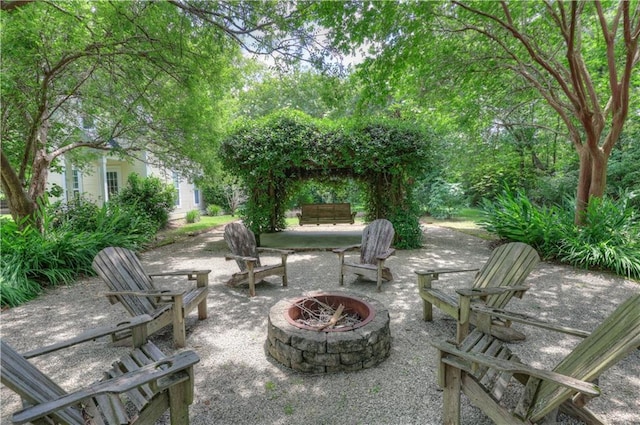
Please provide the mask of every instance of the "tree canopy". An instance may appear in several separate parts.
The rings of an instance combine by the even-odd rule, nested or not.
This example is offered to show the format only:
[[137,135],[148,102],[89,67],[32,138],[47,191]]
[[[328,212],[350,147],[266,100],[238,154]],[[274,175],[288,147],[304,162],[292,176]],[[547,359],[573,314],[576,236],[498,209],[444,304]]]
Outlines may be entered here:
[[[285,106],[296,108],[318,117],[380,116],[426,124],[437,133],[438,152],[449,160],[445,175],[469,181],[469,186],[496,186],[498,181],[481,181],[491,166],[498,165],[515,181],[518,169],[555,175],[557,154],[569,146],[577,153],[567,166],[578,169],[576,221],[589,196],[601,196],[605,189],[609,159],[620,139],[633,139],[633,133],[623,134],[631,115],[640,108],[639,53],[640,13],[638,0],[581,2],[419,1],[391,2],[367,1],[317,2],[217,2],[193,0],[109,2],[72,1],[66,2],[3,1],[2,6],[2,117],[1,184],[15,217],[30,216],[45,191],[48,171],[56,167],[62,154],[78,167],[99,149],[134,157],[144,150],[180,169],[211,175],[217,171],[217,145],[229,122],[240,116],[260,117]],[[301,61],[327,71],[326,60],[337,51],[358,59],[350,78],[295,72],[282,76],[247,74],[243,68],[251,54],[272,57],[270,64],[290,66]],[[633,146],[617,152],[634,152]]]
[[[291,3],[169,1],[94,2],[83,0],[64,2],[43,2],[20,1],[2,3],[2,115],[1,185],[15,219],[31,217],[45,192],[49,172],[63,154],[79,167],[90,151],[102,150],[134,157],[148,151],[155,160],[170,162],[176,170],[187,171],[209,167],[225,112],[221,105],[234,81],[240,49],[274,57],[279,60],[301,58],[318,64],[323,57],[321,46],[313,39],[311,23],[300,30],[293,24],[300,21],[306,7],[297,8]],[[190,166],[196,160],[201,167]]]
[[[322,23],[332,29],[331,36],[336,46],[347,52],[369,54],[360,69],[363,79],[370,83],[369,99],[382,100],[390,94],[410,93],[414,99],[422,99],[437,107],[459,107],[461,117],[466,117],[489,107],[511,110],[524,108],[542,99],[563,123],[563,137],[574,146],[580,160],[580,173],[577,189],[576,221],[580,221],[581,213],[590,196],[602,196],[605,188],[608,159],[629,114],[632,90],[637,90],[639,78],[635,70],[640,59],[637,40],[640,36],[640,6],[638,1],[550,2],[459,1],[447,2],[354,2],[324,3],[317,8]],[[533,127],[541,124],[532,121],[518,124]],[[496,122],[488,122],[485,127],[495,126]],[[517,92],[517,97],[504,95]],[[501,113],[505,121],[510,115]],[[500,98],[512,100],[506,104]]]

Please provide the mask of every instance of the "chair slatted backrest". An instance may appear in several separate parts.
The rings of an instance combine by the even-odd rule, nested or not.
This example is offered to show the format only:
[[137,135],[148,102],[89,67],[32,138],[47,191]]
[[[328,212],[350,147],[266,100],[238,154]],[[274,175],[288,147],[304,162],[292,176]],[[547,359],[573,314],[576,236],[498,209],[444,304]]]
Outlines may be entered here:
[[360,262],[363,264],[376,264],[376,257],[381,254],[389,250],[393,241],[395,232],[392,223],[385,219],[378,219],[373,221],[364,228],[362,235]]
[[[628,299],[615,310],[610,316],[587,337],[565,358],[553,370],[564,375],[590,382],[614,365],[632,351],[640,347],[640,294],[636,294]],[[543,381],[540,385],[527,415],[532,422],[536,422],[558,406],[572,394],[570,390],[547,381]]]
[[[113,292],[130,291],[151,291],[156,290],[150,277],[143,268],[139,260],[133,251],[120,247],[107,247],[100,251],[94,259],[92,264],[93,268]],[[143,314],[150,314],[153,318],[158,307],[154,302],[152,298],[140,297],[132,295],[120,295],[119,298],[124,306],[132,316],[137,316]]]
[[[248,229],[245,225],[236,222],[225,225],[224,238],[230,250],[234,255],[246,257],[252,257],[257,259],[257,266],[261,266],[257,248],[255,236],[252,231]],[[246,262],[236,259],[236,261],[241,271],[245,271],[247,269]]]
[[[1,379],[2,383],[16,393],[27,403],[31,405],[35,405],[50,401],[66,394],[65,391],[5,342],[0,339],[0,349]],[[85,423],[81,413],[78,408],[68,407],[57,412],[51,415],[57,423],[64,423],[82,425]]]
[[[512,242],[500,246],[495,249],[488,260],[477,274],[474,283],[473,288],[480,288],[508,286],[520,286],[539,262],[540,258],[535,249],[527,244],[519,242]],[[486,306],[497,308],[503,308],[513,296],[513,292],[510,292],[502,294],[489,296],[486,301]]]

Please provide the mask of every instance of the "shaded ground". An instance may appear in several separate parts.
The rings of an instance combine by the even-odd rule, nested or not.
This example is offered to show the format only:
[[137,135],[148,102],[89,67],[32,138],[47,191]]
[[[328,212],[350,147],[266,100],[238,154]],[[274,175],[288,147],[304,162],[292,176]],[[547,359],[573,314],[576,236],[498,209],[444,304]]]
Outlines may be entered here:
[[[257,285],[257,297],[249,298],[247,287],[229,288],[224,283],[236,269],[235,262],[223,260],[226,249],[220,228],[140,255],[149,272],[184,268],[211,269],[207,321],[198,321],[194,314],[188,318],[188,347],[199,354],[201,361],[196,367],[195,401],[190,410],[192,424],[441,424],[442,394],[436,386],[436,354],[429,342],[435,338],[451,338],[455,331],[455,323],[435,310],[433,323],[422,321],[422,304],[417,294],[414,269],[475,266],[483,264],[490,252],[489,242],[451,229],[428,225],[425,229],[425,246],[421,249],[400,251],[388,261],[395,277],[393,282],[385,283],[381,293],[375,292],[375,283],[359,281],[347,275],[344,290],[373,297],[388,307],[391,317],[392,348],[390,357],[377,367],[358,372],[327,375],[306,375],[284,368],[267,358],[264,351],[268,310],[279,300],[299,296],[306,292],[323,289],[337,290],[337,255],[324,250],[305,251],[289,256],[289,286],[283,289],[275,278],[268,284]],[[590,330],[594,328],[623,300],[640,289],[637,283],[606,273],[578,270],[568,266],[541,263],[526,282],[533,287],[522,300],[515,299],[509,307],[560,324]],[[110,305],[102,294],[106,287],[98,278],[86,278],[69,287],[54,288],[35,301],[0,313],[2,338],[22,351],[74,335],[81,330],[120,320],[127,315],[121,307]],[[604,395],[592,401],[591,407],[614,424],[640,424],[640,355],[638,350],[602,376],[600,383]],[[71,389],[99,378],[102,370],[128,348],[113,347],[106,341],[97,341],[34,361],[65,388]],[[552,367],[577,344],[577,338],[554,335],[544,331],[517,327],[527,333],[527,340],[512,347],[524,361],[538,367]],[[0,393],[2,406],[1,424],[8,423],[10,413],[20,408],[19,399],[3,386]],[[490,420],[464,399],[463,404],[463,424],[491,424]],[[449,290],[468,285],[472,276],[448,276],[438,283]],[[351,232],[363,227],[340,226],[305,226],[296,231]],[[171,352],[170,333],[165,332],[152,338],[166,352]],[[159,286],[178,290],[181,284],[160,280]],[[310,233],[307,237],[316,241],[321,236]],[[264,257],[262,262],[269,264],[273,257]],[[564,418],[562,423],[573,424],[572,420]]]

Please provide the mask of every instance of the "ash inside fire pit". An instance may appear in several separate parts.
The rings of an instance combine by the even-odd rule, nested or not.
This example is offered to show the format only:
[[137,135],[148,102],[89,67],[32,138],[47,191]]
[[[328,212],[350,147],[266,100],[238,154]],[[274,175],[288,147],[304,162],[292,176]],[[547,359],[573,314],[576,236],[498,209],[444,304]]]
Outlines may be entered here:
[[318,373],[357,370],[374,366],[378,364],[388,357],[390,350],[389,314],[387,309],[377,301],[365,296],[339,292],[335,293],[318,293],[292,300],[282,300],[270,309],[268,333],[266,348],[269,355],[286,366],[300,371]]

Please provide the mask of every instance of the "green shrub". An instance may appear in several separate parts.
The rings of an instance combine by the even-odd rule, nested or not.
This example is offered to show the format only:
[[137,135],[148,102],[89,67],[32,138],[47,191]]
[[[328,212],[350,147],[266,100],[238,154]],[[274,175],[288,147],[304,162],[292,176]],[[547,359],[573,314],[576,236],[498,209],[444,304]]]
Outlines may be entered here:
[[27,277],[27,266],[23,261],[24,253],[30,247],[35,248],[37,251],[41,244],[31,242],[34,236],[38,236],[39,232],[30,226],[26,226],[21,230],[13,220],[5,218],[0,218],[0,229],[2,241],[2,252],[0,256],[0,305],[5,306],[16,306],[36,297],[41,291],[41,286],[35,281]]
[[79,198],[71,200],[65,203],[61,202],[56,203],[47,208],[47,213],[51,218],[51,225],[55,228],[62,226],[66,226],[79,232],[84,231],[92,231],[96,229],[97,223],[96,221],[99,213],[100,208],[94,203],[80,196]]
[[71,282],[79,273],[89,273],[94,252],[91,247],[93,241],[86,237],[87,233],[74,233],[54,230],[45,235],[28,224],[21,227],[12,222],[3,222],[2,237],[1,274],[2,290],[0,296],[2,305],[13,305],[24,302],[37,296],[43,286],[52,286]]
[[199,222],[201,218],[201,214],[199,210],[191,210],[186,213],[186,222],[189,223],[194,223]]
[[451,218],[461,208],[465,205],[465,195],[461,184],[457,183],[449,183],[438,178],[436,181],[432,183],[427,195],[426,206],[428,212],[432,217],[440,219]]
[[560,217],[563,211],[555,207],[536,207],[522,191],[513,192],[507,189],[502,193],[496,196],[494,202],[487,199],[482,199],[483,218],[478,224],[485,229],[506,239],[527,243],[542,252],[547,251],[549,246],[554,244],[557,237],[555,225],[561,225],[562,221]]
[[[140,215],[130,207],[109,203],[101,207],[90,207],[85,203],[79,203],[68,208],[45,208],[42,218],[44,229],[43,233],[29,225],[19,226],[10,219],[2,219],[1,223],[2,251],[0,257],[0,304],[12,306],[18,305],[36,297],[44,287],[71,283],[81,275],[90,275],[94,274],[91,264],[97,252],[108,246],[119,246],[137,250],[155,236],[156,226],[148,216]],[[90,210],[95,212],[93,217],[85,213]]]
[[147,215],[156,225],[156,229],[160,229],[166,227],[170,212],[175,208],[175,190],[172,186],[163,184],[161,180],[155,177],[151,177],[143,178],[134,173],[129,175],[127,186],[122,189],[109,203],[133,208],[137,215]]
[[418,248],[422,246],[423,236],[419,221],[417,218],[417,214],[401,210],[401,211],[391,214],[388,218],[393,224],[395,235],[394,247],[400,249],[407,249]]
[[207,214],[210,216],[216,216],[220,214],[222,210],[222,209],[219,205],[213,204],[209,204],[207,207]]
[[640,278],[640,218],[637,212],[630,204],[627,197],[619,200],[592,198],[586,209],[583,226],[575,226],[574,221],[574,201],[568,200],[562,205],[556,205],[549,207],[538,207],[532,204],[522,191],[514,193],[508,190],[496,197],[495,202],[483,201],[485,215],[480,224],[485,229],[506,239],[528,243],[536,248],[544,258],[555,259],[578,267],[609,270],[630,278]]
[[585,212],[584,225],[563,237],[559,242],[559,250],[557,257],[562,261],[583,268],[601,268],[613,271],[620,275],[635,278],[640,278],[640,217],[635,209],[629,205],[628,197],[615,202],[608,198],[592,198]]

